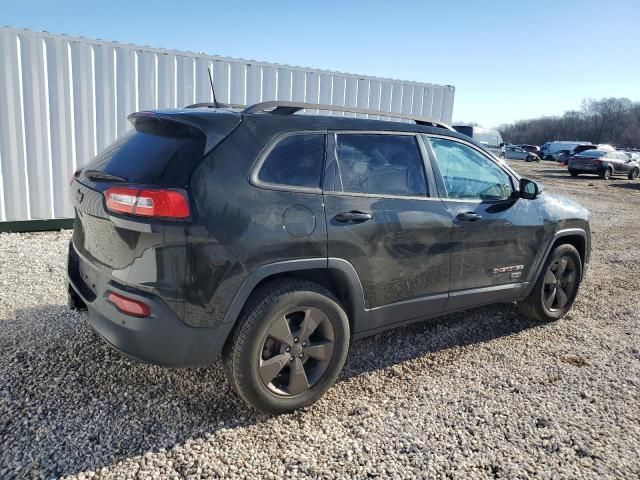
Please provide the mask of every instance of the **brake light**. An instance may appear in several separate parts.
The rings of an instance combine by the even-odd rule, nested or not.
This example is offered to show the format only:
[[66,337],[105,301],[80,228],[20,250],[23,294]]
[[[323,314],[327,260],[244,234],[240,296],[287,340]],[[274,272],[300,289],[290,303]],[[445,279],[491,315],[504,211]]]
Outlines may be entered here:
[[592,159],[591,161],[595,164],[602,164],[602,160],[596,159]]
[[126,214],[147,217],[174,218],[172,219],[188,218],[190,215],[189,203],[184,193],[180,191],[164,189],[152,190],[140,189],[125,187],[111,187],[105,191],[106,202],[106,206],[109,211]]
[[148,305],[143,302],[129,298],[113,292],[110,292],[107,298],[119,311],[127,315],[138,317],[148,317],[150,314],[150,309]]

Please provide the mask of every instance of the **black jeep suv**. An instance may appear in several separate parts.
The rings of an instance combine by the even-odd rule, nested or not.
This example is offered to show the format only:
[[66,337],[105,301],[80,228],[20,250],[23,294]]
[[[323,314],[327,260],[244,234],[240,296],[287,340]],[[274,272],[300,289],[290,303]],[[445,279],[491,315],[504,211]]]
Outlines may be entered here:
[[[76,216],[67,265],[70,308],[87,309],[89,324],[113,347],[140,360],[168,366],[209,365],[221,356],[230,383],[244,401],[265,412],[280,413],[312,404],[333,384],[344,364],[350,341],[401,324],[491,303],[518,302],[524,315],[541,322],[560,318],[571,308],[589,261],[590,235],[587,210],[567,199],[559,200],[520,176],[476,142],[438,122],[397,114],[413,123],[367,119],[359,109],[270,101],[244,109],[202,107],[134,113],[129,118],[135,128],[104,151],[71,180]],[[294,113],[317,108],[353,112],[351,117]]]

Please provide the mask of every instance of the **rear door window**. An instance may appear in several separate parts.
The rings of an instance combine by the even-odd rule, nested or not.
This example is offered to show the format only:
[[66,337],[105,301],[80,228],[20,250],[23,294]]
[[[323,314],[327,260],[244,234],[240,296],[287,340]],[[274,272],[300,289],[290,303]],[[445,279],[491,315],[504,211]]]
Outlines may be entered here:
[[327,168],[327,179],[325,183],[325,190],[363,194],[401,196],[429,196],[423,161],[416,137],[411,135],[375,134],[349,134],[338,134],[336,148],[337,159]]
[[259,169],[257,177],[259,182],[278,186],[312,188],[319,188],[324,164],[325,135],[321,133],[300,133],[286,136],[280,140],[271,148]]

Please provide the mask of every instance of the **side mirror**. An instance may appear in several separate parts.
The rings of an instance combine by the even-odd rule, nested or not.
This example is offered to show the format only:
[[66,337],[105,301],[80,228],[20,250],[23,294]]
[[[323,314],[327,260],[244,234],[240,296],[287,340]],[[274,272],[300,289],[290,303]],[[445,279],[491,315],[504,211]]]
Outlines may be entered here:
[[500,143],[499,146],[499,148],[502,148],[506,146],[506,143]]
[[533,200],[538,197],[542,190],[542,189],[537,183],[530,179],[522,178],[519,183],[520,198]]

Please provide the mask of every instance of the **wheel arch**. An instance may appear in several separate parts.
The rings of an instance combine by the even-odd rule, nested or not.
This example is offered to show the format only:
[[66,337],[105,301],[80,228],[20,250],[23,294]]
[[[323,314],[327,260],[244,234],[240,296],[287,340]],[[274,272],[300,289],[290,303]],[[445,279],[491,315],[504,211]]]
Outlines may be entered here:
[[590,238],[586,231],[580,228],[571,228],[558,231],[551,239],[535,270],[535,274],[530,279],[529,286],[525,292],[523,298],[526,297],[534,286],[536,280],[540,274],[548,257],[555,248],[562,244],[570,244],[576,248],[580,256],[582,268],[582,273],[581,280],[584,278],[585,272],[588,265],[590,248]]
[[235,324],[252,294],[259,288],[272,281],[283,279],[307,280],[321,285],[329,290],[339,299],[347,314],[352,332],[363,321],[362,317],[366,314],[362,284],[353,266],[347,260],[332,258],[313,258],[285,261],[261,266],[248,275],[242,283],[223,319],[223,324]]

